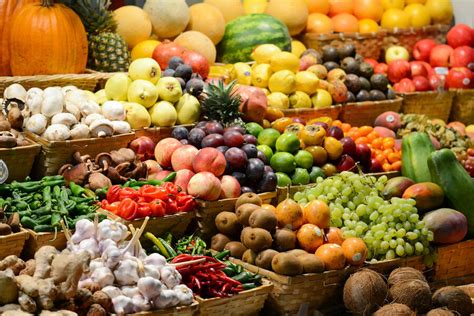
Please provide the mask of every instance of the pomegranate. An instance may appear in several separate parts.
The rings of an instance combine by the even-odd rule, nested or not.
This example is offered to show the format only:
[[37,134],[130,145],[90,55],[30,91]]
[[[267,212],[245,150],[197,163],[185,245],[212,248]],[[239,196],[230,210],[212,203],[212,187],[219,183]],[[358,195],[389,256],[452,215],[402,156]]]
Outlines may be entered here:
[[194,73],[198,73],[203,79],[207,78],[210,70],[210,66],[208,61],[203,55],[193,51],[185,51],[183,55],[182,56],[183,60],[186,64],[191,66]]
[[155,48],[151,57],[158,62],[162,70],[166,69],[168,65],[168,61],[173,57],[182,57],[186,50],[185,48],[175,43],[168,40],[165,40]]
[[155,144],[152,139],[146,136],[141,136],[132,141],[129,145],[129,148],[133,150],[141,161],[145,161],[154,157],[154,154]]

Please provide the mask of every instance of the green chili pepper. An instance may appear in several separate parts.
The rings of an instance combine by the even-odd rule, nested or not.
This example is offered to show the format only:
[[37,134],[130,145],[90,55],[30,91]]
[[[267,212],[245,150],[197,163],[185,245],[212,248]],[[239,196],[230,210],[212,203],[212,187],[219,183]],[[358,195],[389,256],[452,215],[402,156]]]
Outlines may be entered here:
[[43,201],[45,204],[44,206],[49,209],[51,209],[52,205],[51,188],[50,186],[45,186],[43,189]]
[[245,289],[243,290],[248,290],[256,288],[258,286],[254,283],[243,283],[242,286]]
[[60,180],[64,180],[64,177],[61,175],[56,175],[54,176],[46,176],[41,179],[43,182],[56,181]]
[[248,272],[244,271],[239,274],[231,278],[242,283],[245,283],[250,280],[251,276],[252,275]]
[[41,202],[36,200],[34,201],[29,204],[30,208],[30,209],[35,210],[41,207]]
[[159,240],[163,245],[165,247],[171,258],[177,256],[177,254],[173,248],[163,239],[162,238],[158,238]]
[[48,225],[38,225],[33,228],[33,230],[36,232],[50,232],[54,231],[54,228],[52,226]]
[[35,221],[31,218],[27,216],[23,216],[20,221],[23,227],[32,229],[37,225],[36,221]]
[[51,219],[50,223],[52,227],[60,227],[61,215],[61,214],[57,212],[53,212],[51,216]]
[[85,190],[83,187],[71,181],[69,184],[70,190],[71,188],[72,195],[76,197],[80,197],[84,194]]
[[145,232],[145,237],[151,241],[156,247],[158,247],[162,255],[166,258],[170,258],[170,255],[167,250],[159,239],[160,238],[155,237],[152,233],[148,232],[146,234]]
[[221,260],[225,258],[230,255],[230,250],[225,250],[215,255],[214,258],[218,260]]
[[47,225],[51,223],[52,215],[45,215],[36,219],[35,221],[37,224],[38,225]]

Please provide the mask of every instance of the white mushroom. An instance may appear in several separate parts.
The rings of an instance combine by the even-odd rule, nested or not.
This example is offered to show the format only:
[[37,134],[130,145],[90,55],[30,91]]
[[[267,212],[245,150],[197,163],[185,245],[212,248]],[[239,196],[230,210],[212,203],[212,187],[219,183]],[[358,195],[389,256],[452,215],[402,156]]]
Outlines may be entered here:
[[77,124],[73,126],[70,132],[71,132],[71,138],[74,139],[82,139],[89,138],[90,136],[90,130],[88,126],[84,124]]
[[87,102],[86,96],[85,95],[81,90],[77,89],[71,89],[66,92],[64,97],[65,101],[65,107],[68,112],[72,114],[79,120],[81,116],[81,113],[80,108],[81,104]]
[[81,112],[82,115],[85,116],[95,113],[99,113],[102,111],[101,110],[100,106],[96,102],[92,100],[87,98],[87,95],[85,98],[85,102],[82,103],[79,108]]
[[41,108],[43,100],[43,90],[39,88],[33,87],[35,88],[30,88],[27,92],[25,105],[27,106],[31,113],[33,115],[41,113]]
[[26,123],[25,128],[28,131],[38,135],[42,134],[46,129],[46,127],[48,123],[47,119],[44,115],[40,114],[35,114],[29,118]]
[[99,119],[101,120],[96,120],[91,123],[90,128],[92,137],[102,137],[111,136],[115,133],[114,132],[113,126],[111,121],[106,119]]
[[54,115],[51,120],[51,124],[62,124],[67,126],[70,127],[76,124],[77,124],[77,120],[75,116],[73,114],[69,113],[59,113],[55,115]]
[[114,133],[117,134],[123,134],[131,132],[131,127],[129,123],[125,121],[112,121],[112,124],[114,129]]
[[62,141],[66,140],[70,138],[70,131],[68,127],[62,124],[53,124],[48,127],[45,132],[44,131],[43,137],[50,141]]
[[124,105],[120,102],[116,101],[106,101],[102,106],[102,113],[104,117],[112,121],[122,121],[126,118],[126,114]]
[[41,113],[47,117],[51,117],[63,111],[64,98],[60,87],[47,87],[43,92],[43,102],[41,108]]
[[93,121],[101,119],[105,119],[105,118],[102,114],[96,113],[94,113],[89,115],[84,118],[83,119],[83,123],[90,126]]
[[5,99],[10,99],[15,98],[24,102],[25,102],[26,98],[26,93],[27,93],[25,89],[22,85],[15,83],[6,88],[4,91],[3,95]]

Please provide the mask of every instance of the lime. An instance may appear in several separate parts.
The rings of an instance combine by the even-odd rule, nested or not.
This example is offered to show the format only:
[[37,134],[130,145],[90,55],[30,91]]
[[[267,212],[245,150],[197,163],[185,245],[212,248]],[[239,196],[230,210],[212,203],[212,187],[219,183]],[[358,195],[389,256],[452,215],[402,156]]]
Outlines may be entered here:
[[303,168],[296,168],[294,173],[292,176],[291,180],[293,185],[305,185],[309,183],[310,181],[310,176],[307,170]]
[[312,167],[313,163],[313,157],[308,151],[304,150],[299,150],[295,156],[295,161],[298,167],[305,168],[303,169],[308,169]]
[[292,183],[291,180],[291,179],[287,174],[280,172],[276,172],[277,180],[277,186],[280,187],[286,187]]
[[278,137],[278,138],[275,146],[277,151],[281,152],[285,152],[294,153],[298,151],[300,147],[300,141],[297,135],[293,133],[285,133]]
[[262,130],[263,132],[263,127],[259,124],[254,122],[250,122],[245,125],[245,127],[247,132],[252,135],[256,137],[258,137],[259,134]]
[[263,152],[267,158],[269,162],[270,160],[273,155],[273,150],[267,145],[259,145],[258,144],[257,149]]
[[285,152],[276,152],[272,157],[270,161],[270,164],[273,169],[277,172],[292,173],[295,169],[296,165],[294,157],[292,154]]
[[262,130],[258,135],[258,144],[261,145],[266,145],[272,148],[274,148],[277,140],[280,136],[280,134],[276,129],[270,128],[269,128]]
[[323,169],[317,166],[313,166],[311,169],[310,174],[310,179],[311,183],[316,183],[317,179],[318,178],[320,177],[325,178],[326,176]]

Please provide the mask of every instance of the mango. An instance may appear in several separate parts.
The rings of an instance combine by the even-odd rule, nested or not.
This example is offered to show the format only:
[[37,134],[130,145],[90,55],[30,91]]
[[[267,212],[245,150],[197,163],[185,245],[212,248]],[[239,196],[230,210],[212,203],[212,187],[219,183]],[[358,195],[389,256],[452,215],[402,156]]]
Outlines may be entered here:
[[416,202],[416,206],[419,211],[424,212],[438,208],[443,204],[444,198],[444,192],[441,187],[434,183],[430,182],[421,182],[413,185],[407,188],[403,194],[402,198],[407,199],[414,199]]
[[401,198],[406,189],[411,186],[415,184],[415,182],[409,178],[400,176],[401,177],[395,177],[391,179],[388,180],[382,192],[382,197],[387,200],[389,200],[393,197],[396,197]]

